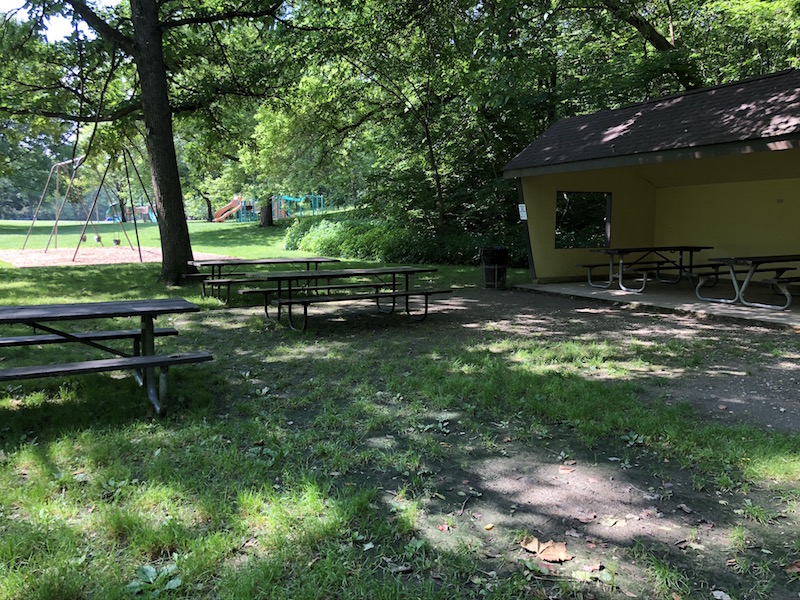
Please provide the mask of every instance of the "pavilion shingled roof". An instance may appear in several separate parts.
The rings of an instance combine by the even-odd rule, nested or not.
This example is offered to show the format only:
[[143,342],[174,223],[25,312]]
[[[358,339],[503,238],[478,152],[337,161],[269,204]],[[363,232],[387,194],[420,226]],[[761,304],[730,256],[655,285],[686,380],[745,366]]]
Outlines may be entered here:
[[507,176],[518,176],[523,171],[590,161],[602,161],[622,157],[657,155],[670,151],[703,148],[725,144],[745,145],[752,140],[766,141],[796,138],[800,132],[800,71],[793,69],[744,81],[691,91],[617,109],[560,119],[504,167]]

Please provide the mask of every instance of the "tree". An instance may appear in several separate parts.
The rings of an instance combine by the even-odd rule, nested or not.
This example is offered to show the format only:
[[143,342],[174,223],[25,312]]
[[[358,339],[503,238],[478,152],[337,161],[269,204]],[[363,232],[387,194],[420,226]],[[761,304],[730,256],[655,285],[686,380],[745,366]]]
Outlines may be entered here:
[[[148,154],[163,255],[161,278],[168,284],[177,283],[186,271],[192,255],[173,136],[173,113],[207,108],[218,96],[230,93],[255,93],[261,73],[257,70],[246,73],[243,80],[231,67],[214,26],[219,22],[233,28],[256,30],[251,39],[274,23],[283,2],[279,0],[264,3],[253,0],[241,2],[160,2],[156,0],[130,0],[129,7],[122,3],[111,9],[96,8],[80,0],[30,0],[26,5],[31,14],[29,35],[21,35],[18,27],[6,28],[15,34],[1,37],[5,56],[13,52],[27,62],[2,67],[2,88],[15,96],[14,103],[0,106],[0,113],[58,118],[78,124],[112,122],[131,128],[133,120],[140,118],[144,125],[143,134]],[[83,22],[93,31],[96,37],[84,34],[78,27],[67,42],[46,45],[34,32],[44,29],[46,16],[61,14]],[[198,63],[204,67],[205,86],[191,89],[182,77],[189,70],[198,71]],[[35,62],[44,66],[34,69],[28,68]]]

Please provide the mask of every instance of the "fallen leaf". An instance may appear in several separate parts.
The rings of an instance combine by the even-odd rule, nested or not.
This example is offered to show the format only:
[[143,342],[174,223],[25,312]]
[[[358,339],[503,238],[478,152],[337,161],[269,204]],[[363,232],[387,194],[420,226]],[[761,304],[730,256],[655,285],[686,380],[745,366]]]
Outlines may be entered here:
[[682,600],[682,597],[678,594],[674,592],[672,594],[672,600]]
[[485,531],[486,530],[489,531],[493,529],[495,524],[489,523],[484,526]]
[[583,514],[585,515],[580,515],[576,517],[581,523],[587,524],[595,520],[596,516],[596,514]]
[[796,560],[784,569],[787,574],[794,573],[800,573],[800,560]]
[[567,465],[574,465],[578,462],[576,460],[572,459],[568,460],[567,460],[562,464]]
[[563,465],[559,467],[559,473],[564,474],[570,473],[575,471],[574,467],[565,466]]
[[504,443],[510,443],[512,440],[512,438],[510,437],[506,437],[503,439]]
[[448,524],[446,523],[442,523],[437,526],[438,529],[443,532],[448,532],[450,528]]
[[731,600],[731,598],[728,594],[723,591],[717,590],[713,591],[712,592],[712,597],[716,600]]
[[567,553],[566,544],[562,542],[554,542],[553,540],[543,543],[539,541],[536,537],[531,536],[527,536],[521,541],[521,546],[526,550],[533,553],[539,558],[546,561],[558,563],[571,560],[572,556]]

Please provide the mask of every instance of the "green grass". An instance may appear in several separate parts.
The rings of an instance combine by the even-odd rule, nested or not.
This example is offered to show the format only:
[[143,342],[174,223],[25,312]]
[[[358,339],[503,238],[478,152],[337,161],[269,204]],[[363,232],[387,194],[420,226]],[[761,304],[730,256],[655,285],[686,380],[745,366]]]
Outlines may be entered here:
[[[260,311],[221,308],[217,301],[203,301],[203,313],[180,319],[180,336],[158,342],[171,349],[208,348],[216,354],[212,366],[187,366],[171,370],[172,408],[167,418],[147,419],[145,394],[130,380],[98,375],[0,386],[0,598],[128,598],[156,592],[165,598],[578,598],[587,589],[600,598],[611,589],[543,575],[513,560],[490,562],[480,548],[441,545],[428,528],[438,496],[453,493],[436,478],[446,471],[467,472],[474,455],[504,456],[507,437],[562,459],[610,448],[631,462],[652,457],[660,473],[690,471],[694,485],[722,498],[742,487],[777,488],[775,505],[794,511],[800,485],[800,444],[797,436],[705,422],[687,404],[638,403],[638,386],[626,375],[641,362],[641,346],[617,342],[520,336],[488,329],[450,335],[434,318],[421,327],[356,325],[354,330],[291,332],[264,321]],[[158,264],[3,270],[2,303],[97,300],[178,295],[199,301],[197,287],[165,288],[157,283]],[[263,231],[251,225],[190,223],[195,251],[246,256],[281,255],[281,229]],[[651,595],[688,597],[687,570],[640,543],[630,552]],[[745,530],[777,519],[778,510],[754,500],[729,506],[717,527],[731,527],[729,545],[737,554],[746,551]],[[692,368],[715,354],[744,350],[676,340],[648,349],[647,362]],[[46,347],[3,352],[3,363],[68,358],[77,349]],[[436,275],[440,283],[467,287],[479,284],[479,269],[444,267]],[[761,562],[742,572],[763,589],[770,580]],[[19,233],[20,224],[0,223],[0,245]],[[461,474],[450,487],[468,478],[467,495],[481,483]],[[788,546],[780,558],[792,562],[798,549]],[[589,376],[599,370],[610,375],[603,381]],[[444,514],[440,522],[455,524],[456,516]],[[461,439],[467,450],[454,455]]]

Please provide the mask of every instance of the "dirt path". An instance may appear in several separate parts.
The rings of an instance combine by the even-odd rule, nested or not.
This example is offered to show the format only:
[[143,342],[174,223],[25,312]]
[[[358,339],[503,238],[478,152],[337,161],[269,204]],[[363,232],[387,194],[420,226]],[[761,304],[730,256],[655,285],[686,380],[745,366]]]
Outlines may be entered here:
[[[800,337],[797,333],[772,327],[736,324],[711,318],[698,318],[690,315],[648,310],[644,308],[562,297],[525,291],[470,290],[460,292],[450,299],[437,302],[437,310],[443,310],[448,320],[462,323],[468,327],[482,323],[494,330],[557,341],[576,340],[614,343],[628,348],[641,359],[629,364],[630,376],[647,388],[647,395],[687,402],[712,419],[730,423],[741,422],[792,433],[800,433]],[[674,346],[672,356],[660,355],[650,349],[658,345]],[[711,348],[720,345],[728,349],[723,353],[717,348],[709,355]]]
[[[717,598],[797,598],[800,582],[783,573],[781,564],[791,558],[800,523],[796,509],[769,490],[737,489],[724,490],[634,444],[628,448],[602,442],[591,450],[565,426],[520,437],[511,414],[508,423],[487,423],[480,434],[461,426],[456,413],[430,414],[429,433],[446,453],[423,468],[434,473],[427,486],[429,496],[415,526],[440,552],[470,548],[485,565],[485,575],[474,582],[477,594],[491,589],[509,569],[528,569],[532,578],[545,581],[565,576],[594,582],[613,577],[613,586],[594,586],[581,598],[653,598],[659,584],[651,572],[658,569],[685,577],[686,592],[671,598],[712,598],[712,590],[727,594]],[[721,327],[718,321],[529,292],[467,289],[434,303],[428,320],[409,337],[404,326],[356,308],[315,307],[309,324],[314,351],[325,355],[327,345],[364,335],[385,336],[388,348],[402,335],[408,354],[428,352],[441,339],[458,339],[464,348],[517,337],[542,339],[543,343],[574,340],[607,345],[619,350],[613,361],[626,367],[622,372],[576,367],[579,376],[610,382],[632,379],[640,391],[636,401],[687,402],[710,419],[796,433],[800,430],[800,395],[797,388],[800,353],[796,334],[772,328],[737,325]],[[562,543],[569,560],[546,563],[520,546],[521,531],[544,542]],[[402,504],[402,478],[366,473],[364,484],[378,486],[387,505]],[[742,520],[741,510],[756,505],[769,517],[762,522]],[[371,437],[370,444],[398,444],[398,432],[387,432],[385,439]],[[403,399],[383,398],[386,410],[402,411]],[[313,422],[314,415],[294,414],[298,428]],[[253,310],[241,309],[244,319]]]

